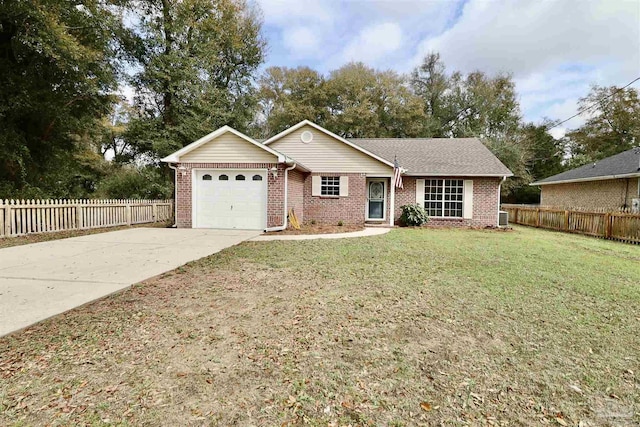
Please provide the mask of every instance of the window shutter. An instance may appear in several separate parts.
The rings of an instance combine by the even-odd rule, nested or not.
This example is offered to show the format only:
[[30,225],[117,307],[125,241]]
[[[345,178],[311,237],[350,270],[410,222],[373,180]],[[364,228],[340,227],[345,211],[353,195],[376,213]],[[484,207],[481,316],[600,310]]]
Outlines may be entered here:
[[473,219],[473,180],[464,180],[464,187],[463,210],[463,218],[468,219]]
[[321,176],[312,176],[312,196],[320,196],[321,194]]
[[423,179],[417,179],[416,182],[416,203],[421,206],[424,207],[425,192],[425,180]]
[[349,177],[347,176],[340,176],[340,183],[339,194],[342,198],[348,196],[348,185]]

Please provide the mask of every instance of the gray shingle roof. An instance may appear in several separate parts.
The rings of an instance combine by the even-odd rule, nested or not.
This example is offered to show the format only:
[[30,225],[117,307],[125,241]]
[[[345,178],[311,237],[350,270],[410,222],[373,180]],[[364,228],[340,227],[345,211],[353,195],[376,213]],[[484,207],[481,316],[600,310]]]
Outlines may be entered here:
[[395,138],[359,139],[353,138],[349,141],[391,162],[397,157],[400,167],[406,169],[406,173],[412,175],[469,176],[475,175],[494,176],[512,176],[511,171],[495,157],[487,147],[478,138],[423,138],[417,139],[405,138],[393,139]]
[[577,180],[601,179],[604,177],[611,177],[621,175],[638,174],[640,177],[640,148],[634,148],[607,158],[555,175],[533,183],[531,185],[540,185]]

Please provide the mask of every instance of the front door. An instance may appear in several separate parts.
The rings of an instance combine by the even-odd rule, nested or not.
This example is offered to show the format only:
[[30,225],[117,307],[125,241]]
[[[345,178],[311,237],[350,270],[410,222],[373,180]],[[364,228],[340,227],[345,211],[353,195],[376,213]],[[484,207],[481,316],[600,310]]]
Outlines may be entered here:
[[368,193],[367,220],[384,220],[385,215],[386,181],[383,179],[368,180]]

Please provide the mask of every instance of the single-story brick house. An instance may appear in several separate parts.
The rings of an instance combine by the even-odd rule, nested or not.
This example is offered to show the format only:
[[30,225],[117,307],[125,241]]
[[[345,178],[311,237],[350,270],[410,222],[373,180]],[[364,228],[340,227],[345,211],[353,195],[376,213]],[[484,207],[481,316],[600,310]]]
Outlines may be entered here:
[[564,208],[608,209],[616,210],[623,208],[632,208],[633,200],[640,198],[640,148],[635,148],[598,161],[544,179],[530,184],[541,187],[541,205],[546,206]]
[[[359,224],[369,223],[394,224],[399,217],[402,205],[418,203],[426,207],[434,225],[463,226],[497,226],[501,184],[511,173],[477,138],[431,139],[345,139],[309,121],[304,121],[261,143],[227,126],[219,129],[163,159],[176,171],[176,223],[178,227],[278,230],[287,227],[287,212],[292,208],[300,222]],[[393,182],[395,156],[403,173],[403,188],[396,188]]]

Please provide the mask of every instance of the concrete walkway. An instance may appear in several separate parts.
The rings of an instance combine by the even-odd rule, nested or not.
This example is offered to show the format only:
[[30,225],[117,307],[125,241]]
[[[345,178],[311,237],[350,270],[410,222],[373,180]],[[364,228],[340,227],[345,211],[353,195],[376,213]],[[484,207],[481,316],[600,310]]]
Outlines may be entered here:
[[204,257],[258,235],[256,231],[179,229],[135,228],[130,229],[0,249],[0,336],[10,333],[52,316],[123,289],[143,280],[174,269],[190,261]]
[[374,236],[389,233],[390,228],[374,227],[367,227],[363,230],[354,232],[305,235],[285,235],[287,234],[280,235],[276,234],[268,235],[261,235],[253,238],[252,241],[265,241],[288,240],[303,240],[326,239],[335,239]]

